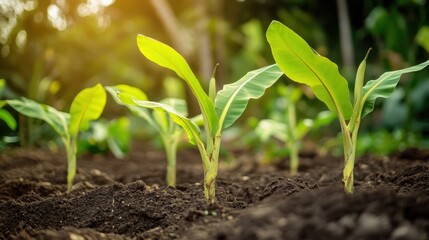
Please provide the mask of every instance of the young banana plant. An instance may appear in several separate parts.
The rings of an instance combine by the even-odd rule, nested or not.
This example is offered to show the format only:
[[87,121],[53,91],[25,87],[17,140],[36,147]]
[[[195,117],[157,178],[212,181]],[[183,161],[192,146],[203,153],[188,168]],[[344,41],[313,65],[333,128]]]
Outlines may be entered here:
[[290,174],[294,175],[298,173],[299,163],[299,152],[302,141],[306,134],[310,132],[318,129],[331,123],[336,117],[332,112],[326,111],[322,111],[313,119],[297,119],[296,108],[297,103],[300,101],[302,95],[302,91],[298,88],[292,86],[278,85],[277,89],[279,93],[281,102],[274,110],[269,119],[264,119],[260,121],[255,129],[256,136],[257,134],[263,143],[273,138],[285,143],[285,146],[288,150],[288,154],[290,158]]
[[[116,93],[120,92],[132,96],[136,99],[143,100],[147,100],[147,97],[145,93],[139,89],[125,84],[121,84],[119,85],[106,87],[107,90],[118,104],[124,105],[135,115],[143,119],[154,129],[158,132],[161,137],[167,158],[167,167],[166,180],[168,186],[176,186],[176,164],[177,146],[183,134],[183,130],[169,118],[165,112],[157,111],[153,111],[152,114],[145,108],[138,106],[133,102],[131,104],[123,103]],[[170,106],[183,116],[187,116],[188,114],[186,102],[182,99],[170,98],[160,100],[160,103]]]
[[217,176],[219,152],[221,142],[222,130],[232,125],[241,115],[244,111],[250,99],[256,99],[262,96],[267,88],[274,84],[282,74],[281,70],[275,64],[255,70],[248,73],[243,77],[237,81],[231,84],[225,85],[221,91],[216,92],[216,84],[214,76],[210,81],[208,94],[206,93],[195,75],[184,58],[176,51],[167,45],[144,35],[137,35],[137,44],[142,54],[147,58],[157,64],[173,71],[188,84],[199,105],[203,119],[204,134],[200,134],[200,129],[191,119],[184,116],[178,110],[171,106],[166,104],[139,99],[131,94],[119,92],[118,96],[124,103],[137,105],[165,112],[170,116],[173,121],[184,129],[190,142],[198,147],[202,160],[204,175],[204,193],[206,202],[209,206],[215,204],[215,181]]
[[273,21],[268,28],[266,35],[271,48],[274,59],[278,65],[288,78],[296,82],[305,84],[310,86],[316,97],[325,103],[329,109],[337,114],[340,125],[343,138],[344,156],[344,162],[343,179],[345,192],[353,193],[353,172],[355,161],[357,137],[361,119],[373,110],[376,99],[380,97],[385,99],[391,95],[398,83],[402,74],[414,72],[421,70],[429,65],[429,60],[414,66],[399,70],[387,72],[381,75],[378,79],[369,81],[364,85],[364,77],[367,55],[358,68],[356,78],[354,89],[354,99],[353,104],[350,102],[348,84],[346,80],[338,71],[338,66],[327,58],[321,56],[312,49],[303,38],[278,21]]
[[50,106],[38,103],[32,100],[26,98],[10,100],[7,100],[7,103],[18,112],[28,117],[40,119],[49,124],[60,137],[64,145],[66,150],[68,166],[67,183],[68,190],[70,191],[72,187],[74,178],[76,174],[76,164],[77,144],[79,132],[87,130],[90,126],[90,121],[98,119],[103,112],[106,102],[106,94],[103,87],[99,84],[91,88],[87,88],[78,93],[71,104],[70,113],[61,112]]

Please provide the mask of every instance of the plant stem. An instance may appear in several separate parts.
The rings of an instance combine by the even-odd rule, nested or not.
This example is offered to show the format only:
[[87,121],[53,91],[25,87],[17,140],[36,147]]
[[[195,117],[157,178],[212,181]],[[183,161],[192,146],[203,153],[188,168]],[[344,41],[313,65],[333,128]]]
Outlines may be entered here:
[[77,148],[76,144],[73,144],[73,143],[69,145],[66,145],[67,160],[68,164],[67,175],[67,187],[68,191],[71,191],[73,185],[73,181],[76,174],[76,158]]
[[290,171],[291,175],[296,175],[298,171],[299,162],[298,151],[298,143],[296,137],[296,114],[295,103],[291,100],[290,99],[288,106],[288,122],[287,126],[288,130],[288,138],[289,142],[288,143],[290,154]]
[[353,193],[354,177],[353,173],[354,169],[356,153],[357,141],[357,137],[359,129],[360,123],[360,118],[361,114],[359,114],[354,121],[354,127],[351,133],[348,128],[342,129],[343,136],[344,152],[345,164],[343,172],[344,189],[346,193]]
[[204,170],[204,189],[205,199],[208,206],[212,206],[216,203],[215,188],[215,181],[217,176],[218,168],[218,164],[219,152],[220,148],[221,136],[220,134],[216,134],[214,141],[213,147],[213,151],[211,153],[207,152],[207,156],[209,159],[209,166],[207,166]]
[[177,145],[178,141],[175,139],[164,136],[162,137],[167,159],[167,170],[166,177],[167,185],[169,186],[173,186],[173,188],[176,184],[176,161]]
[[292,176],[297,174],[298,173],[299,161],[298,151],[298,147],[296,142],[294,142],[289,144],[290,158],[290,173]]

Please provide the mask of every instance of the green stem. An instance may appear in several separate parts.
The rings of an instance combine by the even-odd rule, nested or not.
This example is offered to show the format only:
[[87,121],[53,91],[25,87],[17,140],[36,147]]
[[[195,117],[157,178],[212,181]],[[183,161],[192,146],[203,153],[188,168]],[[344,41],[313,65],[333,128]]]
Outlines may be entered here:
[[176,160],[177,146],[178,140],[163,136],[162,138],[163,140],[164,147],[166,152],[167,160],[167,170],[166,177],[167,185],[169,186],[173,186],[173,188],[176,184]]
[[206,156],[210,159],[208,167],[204,169],[204,189],[205,199],[208,206],[212,206],[216,203],[215,188],[215,181],[217,176],[218,168],[218,164],[219,152],[220,148],[221,136],[220,134],[216,134],[214,141],[213,147],[213,151],[211,153],[207,152],[210,155]]
[[[343,175],[344,189],[346,193],[353,193],[354,178],[354,174],[353,174],[355,162],[357,142],[357,137],[360,125],[360,118],[361,114],[358,114],[355,120],[352,119],[351,121],[354,121],[354,127],[352,132],[348,131],[348,128],[345,128],[343,132],[344,149],[345,167],[344,165]],[[349,144],[346,144],[346,140],[347,142]]]
[[76,144],[71,143],[68,147],[68,145],[66,145],[67,159],[68,164],[67,175],[67,185],[68,191],[71,191],[73,185],[73,181],[76,174],[76,158],[77,148]]
[[297,174],[298,173],[299,161],[298,151],[298,147],[296,142],[289,144],[290,158],[290,172],[292,176]]
[[296,175],[298,171],[299,164],[298,149],[298,141],[296,138],[296,113],[295,104],[291,101],[290,100],[288,107],[288,131],[289,145],[288,143],[290,154],[290,171],[291,175]]

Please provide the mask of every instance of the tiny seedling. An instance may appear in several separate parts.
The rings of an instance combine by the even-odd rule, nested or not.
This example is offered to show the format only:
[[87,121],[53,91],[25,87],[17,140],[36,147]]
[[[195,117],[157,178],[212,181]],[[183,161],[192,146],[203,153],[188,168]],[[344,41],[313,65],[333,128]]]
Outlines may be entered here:
[[[107,90],[118,104],[124,105],[135,115],[146,120],[149,125],[158,132],[161,137],[167,158],[167,167],[166,180],[168,186],[176,186],[176,164],[177,146],[184,132],[178,125],[174,123],[172,119],[168,117],[166,113],[162,111],[153,111],[152,114],[145,108],[138,106],[134,103],[128,104],[121,101],[117,94],[119,92],[133,96],[136,99],[143,100],[147,100],[146,94],[139,89],[128,85],[121,84],[119,85],[106,87]],[[184,99],[168,98],[160,101],[160,103],[167,105],[173,108],[183,116],[187,116],[187,106]]]
[[357,135],[362,118],[373,110],[376,99],[380,97],[386,98],[391,95],[399,81],[402,74],[419,71],[429,65],[429,60],[420,64],[407,68],[399,70],[387,72],[381,75],[378,79],[369,81],[364,86],[364,75],[366,67],[366,61],[369,51],[364,59],[359,66],[357,71],[354,89],[354,100],[352,106],[347,80],[338,72],[338,66],[327,58],[320,55],[311,48],[304,39],[283,24],[277,21],[273,21],[270,25],[266,33],[275,61],[288,78],[296,82],[305,84],[310,86],[316,97],[326,104],[329,109],[337,114],[341,129],[343,139],[344,157],[344,162],[343,179],[345,192],[353,193],[353,171],[355,163]]
[[197,145],[201,156],[204,174],[204,193],[206,202],[209,206],[215,204],[215,182],[218,170],[218,162],[222,130],[232,125],[241,115],[244,111],[250,99],[256,99],[262,96],[267,88],[274,84],[282,74],[281,70],[275,64],[255,70],[248,73],[238,81],[227,85],[220,91],[216,93],[216,84],[214,76],[210,79],[208,94],[203,90],[203,88],[186,61],[177,51],[165,44],[143,35],[138,35],[137,42],[139,48],[142,54],[150,60],[159,65],[174,71],[181,78],[187,83],[198,102],[202,114],[203,122],[204,134],[201,136],[199,127],[191,119],[184,116],[176,109],[166,104],[142,100],[129,94],[124,94],[119,91],[119,97],[123,102],[157,110],[168,113],[172,120],[183,128],[187,134],[190,143]]
[[319,113],[315,119],[303,119],[297,122],[296,109],[296,105],[301,98],[302,94],[301,90],[292,86],[287,87],[283,85],[279,85],[277,89],[281,98],[274,111],[270,119],[264,119],[259,122],[255,130],[255,132],[263,142],[266,142],[273,137],[280,141],[285,143],[289,151],[290,163],[290,171],[291,175],[295,175],[298,171],[299,163],[299,151],[302,140],[309,131],[318,129],[332,122],[336,116],[332,113],[328,111],[323,111]]
[[91,88],[87,88],[78,93],[71,104],[70,113],[61,112],[50,106],[38,103],[32,100],[26,98],[7,100],[7,103],[18,112],[29,117],[40,119],[49,124],[60,137],[64,145],[66,150],[68,166],[67,183],[68,191],[71,190],[76,172],[76,157],[78,136],[79,132],[87,130],[90,125],[90,121],[98,119],[103,111],[106,103],[106,94],[103,87],[99,84]]

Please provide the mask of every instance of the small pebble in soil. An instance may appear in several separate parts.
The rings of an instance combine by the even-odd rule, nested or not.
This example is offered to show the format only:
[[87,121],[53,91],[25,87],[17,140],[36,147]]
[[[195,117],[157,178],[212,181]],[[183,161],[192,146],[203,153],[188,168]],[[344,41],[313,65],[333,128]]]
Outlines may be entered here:
[[404,225],[406,224],[399,226],[392,232],[391,237],[390,239],[395,240],[407,240],[422,239],[426,239],[427,236],[424,236],[418,229],[411,225],[408,224]]
[[250,177],[246,176],[242,176],[241,179],[242,181],[246,181],[250,180]]
[[357,216],[355,214],[349,215],[351,214],[343,216],[339,221],[339,225],[340,224],[344,227],[348,229],[353,229],[356,225],[356,220]]
[[69,239],[72,240],[85,240],[85,238],[79,235],[72,233],[69,234]]
[[343,226],[340,224],[333,222],[330,223],[329,222],[326,228],[333,236],[343,236],[345,233],[346,232]]
[[369,213],[362,213],[358,220],[358,224],[355,230],[355,231],[357,235],[370,237],[371,236],[380,236],[384,235],[390,231],[391,229],[391,225],[388,216],[384,215],[377,216],[373,214]]

